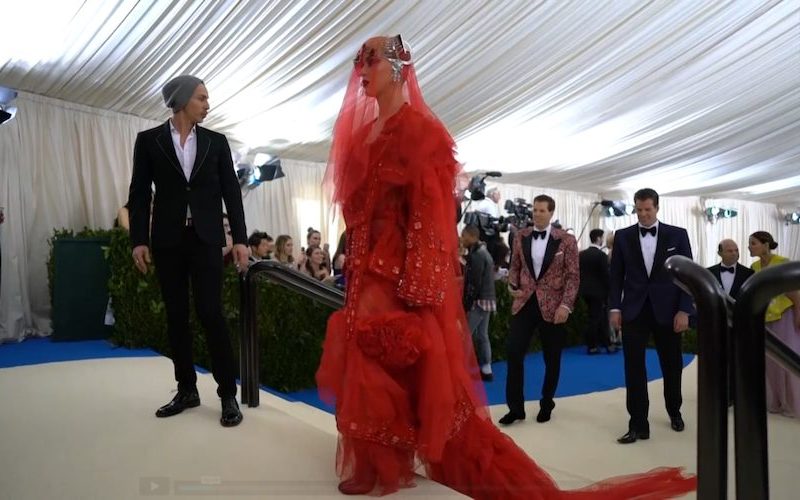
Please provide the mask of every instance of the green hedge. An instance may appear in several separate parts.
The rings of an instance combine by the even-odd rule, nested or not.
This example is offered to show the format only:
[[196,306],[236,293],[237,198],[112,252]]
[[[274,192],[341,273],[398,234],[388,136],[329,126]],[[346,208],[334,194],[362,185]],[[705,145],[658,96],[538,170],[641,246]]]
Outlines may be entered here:
[[[260,382],[281,391],[289,392],[314,386],[314,375],[320,359],[327,318],[333,310],[275,285],[264,282],[258,282],[258,323],[260,331]],[[81,238],[102,236],[110,238],[110,246],[105,249],[111,272],[109,287],[116,322],[111,339],[117,345],[132,348],[149,348],[169,356],[169,345],[166,332],[165,308],[154,271],[142,276],[132,263],[130,241],[125,230],[84,230],[77,233],[64,229],[56,230],[50,241],[51,249],[48,265],[52,299],[52,242],[59,237]],[[494,361],[505,360],[505,343],[510,317],[511,297],[504,282],[497,281],[496,285],[497,295],[497,312],[493,314],[490,323],[490,339]],[[239,280],[235,269],[231,266],[224,270],[223,291],[223,309],[231,335],[235,358],[239,357]],[[579,300],[567,323],[567,345],[583,345],[582,329],[587,317],[585,304]],[[194,349],[195,363],[201,366],[211,367],[204,336],[195,334]],[[684,351],[696,352],[696,334],[692,331],[684,336]],[[195,333],[201,331],[193,307],[189,325]],[[541,350],[538,336],[534,336],[530,351]]]

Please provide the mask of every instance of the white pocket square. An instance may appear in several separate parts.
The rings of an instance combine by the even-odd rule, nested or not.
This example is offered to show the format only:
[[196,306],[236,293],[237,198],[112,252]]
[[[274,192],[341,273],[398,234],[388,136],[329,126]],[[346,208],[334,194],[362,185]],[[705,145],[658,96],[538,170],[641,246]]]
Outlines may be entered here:
[[670,247],[672,248],[668,248],[667,251],[668,252],[677,250],[676,249],[676,247]]

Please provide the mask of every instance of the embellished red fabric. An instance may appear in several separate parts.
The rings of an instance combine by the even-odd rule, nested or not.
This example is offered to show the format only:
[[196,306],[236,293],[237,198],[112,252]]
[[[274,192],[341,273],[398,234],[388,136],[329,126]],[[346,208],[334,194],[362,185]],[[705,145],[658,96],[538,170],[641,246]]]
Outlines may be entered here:
[[321,397],[336,406],[337,427],[340,434],[337,464],[341,491],[384,494],[412,485],[415,468],[424,465],[429,477],[476,499],[525,499],[586,498],[590,499],[667,498],[695,489],[695,478],[684,477],[679,469],[659,469],[645,474],[608,480],[577,491],[561,491],[546,472],[491,423],[467,324],[461,304],[461,289],[458,281],[455,182],[459,171],[451,136],[423,103],[412,67],[407,67],[406,84],[407,104],[387,120],[375,142],[365,144],[368,126],[377,114],[374,102],[359,93],[355,70],[337,123],[326,181],[346,220],[346,305],[330,317],[317,381]]

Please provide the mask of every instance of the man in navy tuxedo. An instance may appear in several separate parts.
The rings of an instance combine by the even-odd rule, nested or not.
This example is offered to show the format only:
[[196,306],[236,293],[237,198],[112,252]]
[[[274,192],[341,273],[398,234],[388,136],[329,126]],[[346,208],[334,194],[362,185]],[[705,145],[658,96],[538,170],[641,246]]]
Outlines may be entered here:
[[[718,254],[721,259],[721,263],[707,268],[720,284],[728,295],[735,300],[738,299],[739,292],[742,285],[748,278],[754,274],[753,270],[745,266],[738,263],[740,254],[739,253],[738,245],[732,239],[723,239],[718,246]],[[728,398],[729,404],[732,404],[734,395],[733,376],[733,355],[732,344],[728,342]]]
[[622,329],[626,387],[626,406],[630,416],[628,432],[618,439],[618,443],[627,444],[651,437],[648,418],[649,404],[645,360],[645,349],[651,332],[654,337],[664,381],[664,398],[672,429],[678,432],[685,430],[680,410],[682,402],[681,387],[682,364],[681,334],[688,329],[689,316],[693,311],[692,298],[674,284],[671,276],[664,267],[665,260],[674,254],[693,258],[686,229],[665,224],[658,220],[659,198],[657,191],[646,188],[635,192],[634,200],[638,223],[616,232],[610,267],[609,313],[610,323],[615,330]]

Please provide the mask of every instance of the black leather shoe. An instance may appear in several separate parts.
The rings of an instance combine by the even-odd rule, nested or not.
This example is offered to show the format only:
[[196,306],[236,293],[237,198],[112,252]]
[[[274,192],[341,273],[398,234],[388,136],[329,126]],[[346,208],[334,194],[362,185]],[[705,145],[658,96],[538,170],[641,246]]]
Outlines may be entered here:
[[225,427],[232,427],[237,425],[242,421],[243,417],[235,397],[226,397],[222,399],[222,414],[220,420],[221,425]]
[[173,399],[168,403],[159,408],[155,413],[157,417],[162,418],[172,416],[181,413],[184,409],[196,407],[200,405],[200,399],[197,390],[191,391],[179,391]]
[[587,354],[590,355],[595,355],[600,353],[599,349],[595,347],[593,347],[587,349]]
[[525,414],[516,414],[510,412],[498,420],[499,424],[504,425],[509,425],[513,423],[518,420],[525,420]]
[[684,430],[685,426],[684,422],[681,416],[682,415],[678,415],[674,417],[671,417],[671,427],[674,431],[678,432],[682,432]]
[[493,375],[493,373],[485,373],[481,372],[481,380],[487,382],[492,382],[494,378]]
[[629,430],[626,434],[616,440],[621,444],[629,444],[634,443],[638,440],[646,440],[650,438],[650,432],[638,432],[634,430]]
[[554,402],[550,401],[551,402],[543,401],[540,404],[540,410],[536,418],[536,422],[543,423],[549,421],[551,417],[551,413],[555,406]]
[[609,344],[609,345],[605,347],[607,355],[608,354],[614,354],[616,353],[618,349],[617,348],[614,344]]

